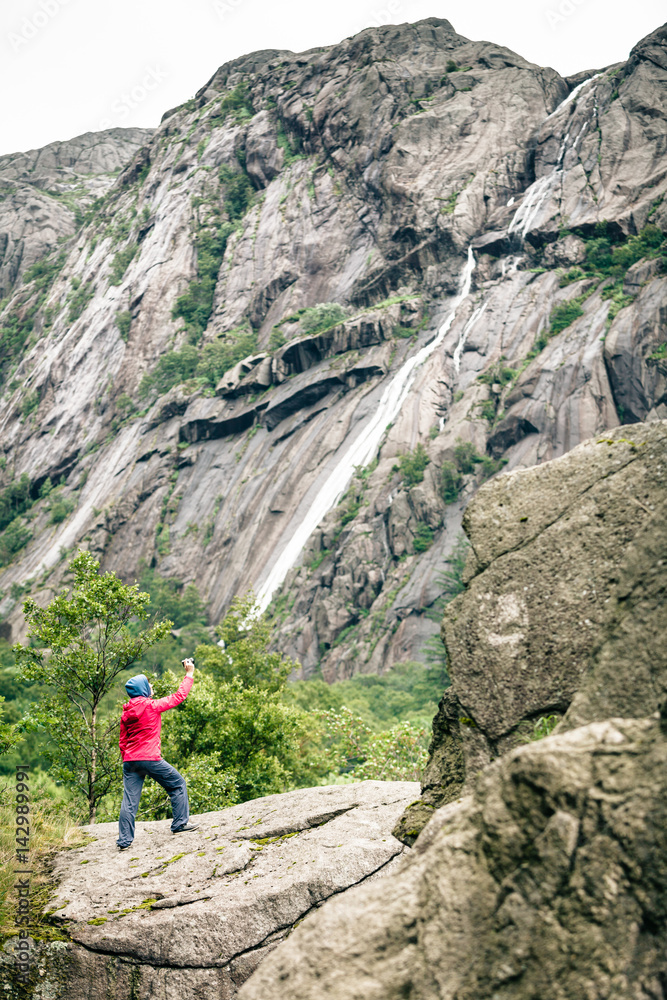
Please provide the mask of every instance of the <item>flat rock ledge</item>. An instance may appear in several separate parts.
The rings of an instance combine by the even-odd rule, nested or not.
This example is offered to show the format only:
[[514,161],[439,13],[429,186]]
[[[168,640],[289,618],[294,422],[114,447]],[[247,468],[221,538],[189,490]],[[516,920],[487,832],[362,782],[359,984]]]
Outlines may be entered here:
[[[60,854],[55,864],[60,888],[49,909],[69,940],[36,945],[35,983],[25,996],[53,1000],[102,1000],[134,998],[229,1000],[262,960],[307,914],[331,897],[392,870],[406,849],[390,832],[404,808],[420,794],[417,782],[366,781],[347,785],[316,787],[266,797],[193,818],[201,825],[197,832],[172,836],[169,821],[138,822],[134,844],[127,852],[116,852],[116,823],[95,824],[85,828],[94,838],[87,846]],[[0,961],[11,974],[13,941],[6,942]]]

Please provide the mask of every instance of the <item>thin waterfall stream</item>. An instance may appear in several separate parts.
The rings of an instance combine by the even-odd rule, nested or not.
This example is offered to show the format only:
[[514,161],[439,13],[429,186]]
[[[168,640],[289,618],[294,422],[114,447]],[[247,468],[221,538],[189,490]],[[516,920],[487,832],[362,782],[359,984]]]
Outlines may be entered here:
[[[459,307],[469,294],[476,261],[471,247],[469,247],[467,261],[461,276],[459,291],[445,320],[432,340],[404,363],[386,387],[374,414],[328,475],[307,511],[278,556],[266,579],[258,590],[257,601],[261,610],[265,610],[274,594],[298,559],[308,539],[329,510],[333,508],[344,493],[353,477],[357,467],[369,464],[375,457],[388,424],[393,422],[399,413],[414,381],[417,370],[442,343],[452,325]],[[466,335],[467,326],[461,337]]]

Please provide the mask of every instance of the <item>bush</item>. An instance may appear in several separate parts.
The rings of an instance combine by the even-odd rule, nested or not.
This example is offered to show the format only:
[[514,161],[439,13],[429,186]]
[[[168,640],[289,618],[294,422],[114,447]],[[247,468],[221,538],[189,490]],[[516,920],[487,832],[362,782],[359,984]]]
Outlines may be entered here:
[[14,518],[0,535],[0,566],[4,566],[9,564],[17,553],[28,544],[32,537],[32,532],[25,526],[21,517]]
[[116,325],[119,331],[121,338],[124,342],[128,342],[132,318],[130,311],[124,311],[116,314]]
[[549,320],[549,327],[550,335],[554,336],[561,332],[579,317],[584,314],[580,299],[574,299],[556,306],[552,311]]
[[517,370],[504,364],[504,358],[500,357],[499,361],[490,366],[488,370],[479,376],[477,380],[482,383],[489,385],[498,384],[503,387],[511,383],[518,373]]
[[273,326],[268,343],[268,348],[269,352],[274,352],[280,349],[287,342],[286,338],[278,326]]
[[75,505],[74,501],[70,498],[66,498],[56,495],[50,506],[50,523],[54,524],[58,524],[65,520],[74,509]]
[[498,459],[494,459],[486,455],[481,458],[482,477],[482,482],[490,478],[502,469],[507,463],[507,459],[502,458]]
[[208,344],[201,350],[192,345],[186,345],[179,351],[171,351],[161,357],[153,371],[144,375],[139,387],[139,394],[141,398],[162,394],[193,377],[210,386],[215,386],[220,377],[239,361],[255,352],[257,348],[257,334],[248,327],[241,327],[227,333],[212,344]]
[[165,393],[174,386],[193,376],[199,361],[199,352],[194,346],[186,345],[179,351],[171,351],[161,357],[150,375],[146,374],[143,377],[139,387],[139,394],[143,399],[154,392],[159,395]]
[[179,296],[172,310],[173,319],[182,318],[192,341],[198,341],[205,330],[212,310],[214,293],[218,274],[224,255],[228,238],[234,230],[233,224],[229,222],[218,225],[212,229],[202,229],[195,235],[194,243],[197,250],[197,266],[198,280],[191,282],[187,292]]
[[458,498],[463,485],[462,477],[454,463],[449,461],[445,461],[442,466],[441,473],[441,494],[444,502],[447,504],[455,502]]
[[195,374],[197,378],[204,380],[214,387],[223,374],[231,369],[240,361],[256,352],[258,345],[257,333],[248,326],[241,326],[229,332],[214,342],[205,346],[202,350]]
[[421,442],[412,452],[400,456],[398,466],[403,482],[408,487],[424,481],[424,472],[430,461],[428,454]]
[[40,400],[38,391],[36,390],[31,393],[26,394],[22,402],[21,411],[24,419],[28,417],[34,410],[38,408]]
[[432,545],[434,541],[434,533],[428,524],[422,522],[417,525],[413,545],[414,552],[423,552],[428,550]]
[[253,116],[254,111],[247,83],[242,81],[222,98],[219,104],[217,113],[212,117],[211,121],[214,126],[223,125],[226,119],[231,116],[237,123]]
[[80,279],[72,279],[72,291],[68,297],[69,307],[68,318],[70,322],[73,322],[81,316],[90,301],[94,295],[94,286],[92,280],[88,280],[85,284],[81,284]]
[[347,317],[346,311],[339,303],[322,303],[304,310],[300,316],[300,333],[304,336],[317,334],[343,323]]
[[14,480],[0,492],[0,531],[4,530],[10,522],[14,520],[18,515],[22,514],[32,506],[33,502],[30,491],[31,487],[29,476],[24,473],[18,480]]
[[138,249],[137,244],[132,244],[115,254],[111,267],[110,278],[110,285],[115,286],[119,285],[122,281],[127,268],[134,257]]
[[482,461],[482,460],[475,447],[471,442],[462,442],[457,444],[454,450],[454,461],[458,471],[463,475],[474,474],[476,465]]
[[219,179],[226,187],[224,205],[231,223],[245,216],[252,199],[253,189],[247,174],[243,172],[233,172],[228,166],[224,165],[219,169]]

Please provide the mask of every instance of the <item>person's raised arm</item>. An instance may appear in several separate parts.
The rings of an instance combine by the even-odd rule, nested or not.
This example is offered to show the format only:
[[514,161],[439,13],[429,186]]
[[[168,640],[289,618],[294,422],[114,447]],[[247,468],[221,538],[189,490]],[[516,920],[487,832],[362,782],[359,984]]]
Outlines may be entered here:
[[194,661],[190,658],[181,662],[185,668],[185,676],[178,689],[175,693],[160,699],[154,700],[153,705],[159,712],[163,712],[179,705],[188,695],[192,687],[194,675]]

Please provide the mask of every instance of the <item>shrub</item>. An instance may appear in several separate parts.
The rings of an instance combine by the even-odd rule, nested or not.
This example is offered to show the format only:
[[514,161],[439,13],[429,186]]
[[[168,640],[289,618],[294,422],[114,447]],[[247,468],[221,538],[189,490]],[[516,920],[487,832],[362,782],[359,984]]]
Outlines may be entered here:
[[475,473],[475,466],[482,461],[482,460],[475,447],[471,442],[462,442],[457,444],[454,450],[454,462],[459,472],[464,475]]
[[219,179],[226,187],[224,205],[231,223],[244,216],[252,200],[253,189],[247,174],[243,172],[233,172],[228,166],[224,165],[219,170]]
[[573,267],[559,277],[559,287],[564,287],[585,277],[584,271],[579,267]]
[[434,533],[428,524],[422,522],[417,525],[414,539],[413,546],[415,552],[423,552],[428,550],[432,545],[434,541]]
[[88,280],[85,284],[81,284],[80,279],[76,278],[72,280],[72,286],[73,290],[68,297],[69,307],[68,318],[70,322],[73,322],[81,316],[90,301],[94,295],[94,286],[92,280]]
[[280,349],[286,342],[286,338],[278,326],[273,326],[268,343],[268,349],[270,352],[274,352]]
[[214,342],[206,345],[200,350],[192,345],[186,345],[179,351],[172,351],[163,356],[151,373],[144,375],[139,387],[139,394],[142,399],[152,394],[159,395],[191,378],[196,378],[203,384],[214,386],[223,374],[230,369],[239,361],[255,352],[257,348],[257,335],[250,327],[242,326],[227,333]]
[[482,472],[481,479],[484,481],[490,478],[502,469],[507,463],[507,459],[502,458],[498,459],[494,459],[486,455],[481,458],[481,466]]
[[300,333],[304,336],[317,334],[343,323],[347,317],[346,311],[339,303],[322,303],[306,309],[300,314]]
[[431,459],[423,446],[420,442],[413,451],[399,457],[399,469],[403,482],[407,486],[411,486],[423,481],[424,477],[424,472]]
[[217,277],[224,254],[228,238],[234,230],[232,222],[219,225],[212,229],[201,229],[195,237],[194,243],[197,250],[197,266],[198,280],[191,282],[187,292],[178,298],[172,310],[173,319],[182,318],[192,341],[198,340],[207,327],[213,304],[213,299]]
[[50,512],[50,523],[57,524],[65,520],[75,508],[75,503],[73,499],[69,498],[63,498],[61,488],[49,490],[47,507]]
[[40,400],[38,391],[36,390],[31,393],[26,394],[22,402],[21,411],[24,418],[27,418],[39,405]]
[[213,343],[206,345],[201,352],[199,361],[195,373],[196,377],[205,381],[214,387],[222,375],[240,361],[256,352],[258,343],[257,333],[248,326],[244,325],[229,331]]
[[0,492],[0,531],[4,530],[12,521],[31,507],[33,503],[30,490],[31,486],[29,477],[24,472],[18,480],[14,480]]
[[199,352],[193,345],[186,345],[179,351],[171,351],[161,357],[150,375],[146,374],[143,377],[139,387],[139,394],[143,399],[154,392],[159,395],[165,393],[174,386],[193,376],[199,361]]
[[217,113],[212,117],[211,122],[214,126],[222,125],[229,115],[237,122],[253,117],[254,111],[247,83],[242,81],[222,98],[219,104]]
[[584,314],[580,299],[574,299],[556,306],[552,311],[549,320],[549,327],[550,335],[553,336],[561,332],[579,317]]
[[441,473],[441,494],[445,504],[453,503],[458,499],[463,483],[461,475],[453,462],[445,461],[442,466]]
[[499,361],[490,366],[489,369],[480,375],[477,380],[484,384],[490,385],[497,384],[503,387],[511,383],[518,373],[517,370],[504,364],[504,359],[502,356]]
[[31,531],[25,526],[21,517],[15,517],[7,526],[0,536],[0,566],[4,566],[9,564],[17,553],[28,544],[32,537]]
[[115,254],[111,267],[110,278],[110,285],[115,286],[121,284],[125,273],[130,263],[136,254],[138,248],[136,244],[132,244]]
[[128,342],[132,318],[130,311],[124,311],[116,314],[116,325],[119,331],[121,338],[124,342]]

